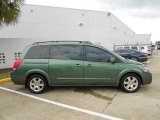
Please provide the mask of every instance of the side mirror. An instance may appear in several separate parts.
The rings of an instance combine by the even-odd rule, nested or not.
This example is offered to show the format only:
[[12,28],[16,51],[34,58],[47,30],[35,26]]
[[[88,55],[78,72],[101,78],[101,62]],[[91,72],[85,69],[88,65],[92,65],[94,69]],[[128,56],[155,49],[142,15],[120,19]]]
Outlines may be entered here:
[[111,57],[110,60],[110,62],[114,64],[116,59],[114,58],[116,57]]

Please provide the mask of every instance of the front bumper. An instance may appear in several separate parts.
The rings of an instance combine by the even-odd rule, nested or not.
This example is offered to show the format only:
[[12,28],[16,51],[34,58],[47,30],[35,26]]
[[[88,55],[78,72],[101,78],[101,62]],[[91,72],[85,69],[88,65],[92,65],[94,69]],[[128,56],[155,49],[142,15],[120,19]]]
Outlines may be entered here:
[[139,60],[139,62],[144,62],[148,61],[148,58],[146,57],[140,57]]
[[142,85],[143,84],[144,85],[152,83],[152,74],[149,72],[143,72],[143,77],[142,75],[143,79],[142,77],[143,81]]

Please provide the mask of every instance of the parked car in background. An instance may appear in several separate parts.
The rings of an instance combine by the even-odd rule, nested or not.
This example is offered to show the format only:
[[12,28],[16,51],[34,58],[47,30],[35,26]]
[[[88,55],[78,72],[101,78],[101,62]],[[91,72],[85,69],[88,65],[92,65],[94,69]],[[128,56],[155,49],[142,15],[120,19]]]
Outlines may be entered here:
[[129,49],[119,49],[115,51],[117,53],[121,56],[127,59],[129,59],[140,62],[144,62],[148,61],[148,59],[145,53],[135,50]]
[[141,46],[141,50],[142,52],[147,54],[149,58],[152,54],[152,50],[151,46],[146,46],[148,45],[144,46]]
[[100,46],[95,45],[89,42],[81,41],[53,41],[49,42],[41,42],[35,43],[27,47],[22,53],[20,59],[15,61],[12,74],[11,72],[11,79],[15,84],[24,85],[33,93],[41,93],[45,91],[48,86],[115,86],[120,87],[123,91],[131,93],[135,92],[143,85],[150,84],[152,81],[152,75],[148,69],[145,65],[138,62],[127,60],[123,58],[117,54],[106,49]]
[[141,47],[137,46],[131,46],[131,49],[139,51],[141,51]]
[[160,41],[156,41],[157,49],[160,49]]
[[119,47],[115,50],[122,49],[131,49],[139,51],[141,51],[141,47],[137,46],[121,46]]
[[157,46],[154,44],[152,44],[152,48],[151,46],[152,50],[155,50]]

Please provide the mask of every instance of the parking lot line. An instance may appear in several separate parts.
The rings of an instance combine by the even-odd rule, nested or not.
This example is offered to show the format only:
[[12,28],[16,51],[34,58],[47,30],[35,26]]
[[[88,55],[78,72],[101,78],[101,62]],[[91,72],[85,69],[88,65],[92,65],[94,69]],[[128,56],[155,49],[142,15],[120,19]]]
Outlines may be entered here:
[[53,101],[39,97],[32,95],[17,91],[3,87],[0,87],[1,90],[3,90],[14,93],[20,95],[24,96],[37,100],[47,103],[58,106],[69,109],[77,111],[88,114],[99,117],[104,118],[110,120],[123,120],[123,119],[115,117],[100,113],[84,109],[77,107],[72,106],[65,104]]

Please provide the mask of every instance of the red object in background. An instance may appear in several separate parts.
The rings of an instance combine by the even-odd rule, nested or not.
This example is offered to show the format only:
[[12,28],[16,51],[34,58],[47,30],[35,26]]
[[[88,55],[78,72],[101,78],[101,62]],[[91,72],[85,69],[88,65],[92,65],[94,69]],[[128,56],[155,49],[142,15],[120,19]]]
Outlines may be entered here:
[[13,70],[16,70],[20,65],[23,61],[23,59],[19,59],[15,61],[13,68]]

